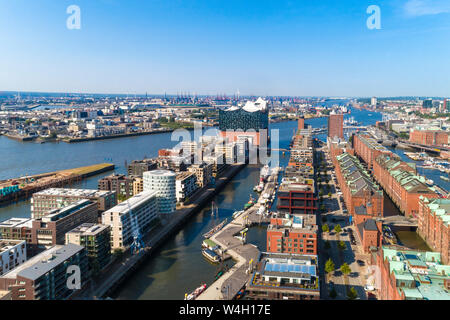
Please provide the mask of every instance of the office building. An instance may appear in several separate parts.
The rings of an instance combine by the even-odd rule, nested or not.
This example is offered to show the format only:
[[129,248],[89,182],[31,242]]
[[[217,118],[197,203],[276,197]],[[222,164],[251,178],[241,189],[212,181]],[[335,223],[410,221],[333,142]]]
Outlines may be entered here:
[[95,201],[97,204],[99,213],[103,212],[111,208],[117,204],[117,199],[115,191],[101,191],[85,189],[75,189],[51,188],[33,194],[31,202],[32,219],[39,219],[46,215],[50,211],[56,209],[60,209],[80,200],[87,199]]
[[0,276],[7,273],[16,267],[24,263],[27,259],[26,240],[16,240],[0,239]]
[[30,259],[16,268],[0,277],[0,290],[7,290],[11,292],[12,300],[57,300],[70,299],[76,291],[67,286],[68,277],[73,273],[68,272],[69,266],[77,266],[80,268],[81,284],[81,288],[85,288],[90,279],[88,268],[88,260],[85,248],[74,244],[64,245],[59,245],[53,247]]
[[422,106],[423,109],[429,109],[433,108],[433,100],[431,99],[427,99],[423,101]]
[[117,248],[124,249],[128,248],[134,242],[134,236],[137,232],[144,236],[148,231],[152,224],[158,216],[158,211],[157,192],[145,191],[102,213],[102,224],[107,225],[111,227],[111,246],[113,250]]
[[256,264],[255,269],[251,276],[247,286],[248,298],[252,300],[320,300],[320,291],[318,269],[318,257],[314,255],[282,254],[280,253],[260,253],[260,259]]
[[343,123],[344,115],[342,114],[337,114],[333,112],[331,112],[328,119],[328,137],[331,138],[337,137],[344,140]]
[[111,232],[110,226],[100,224],[88,223],[84,223],[77,227],[66,233],[65,238],[65,244],[74,244],[85,247],[86,249],[89,262],[89,268],[94,274],[101,270],[109,264],[111,260]]
[[57,244],[61,245],[65,243],[65,234],[74,228],[84,223],[96,223],[98,220],[98,215],[97,204],[93,201],[85,199],[78,201],[60,209],[55,209],[51,211],[43,217],[32,221],[32,244],[36,245],[40,248],[48,248]]
[[177,176],[174,172],[167,170],[153,170],[155,171],[144,172],[144,191],[156,192],[158,201],[158,213],[164,215],[173,213],[176,209],[176,176]]

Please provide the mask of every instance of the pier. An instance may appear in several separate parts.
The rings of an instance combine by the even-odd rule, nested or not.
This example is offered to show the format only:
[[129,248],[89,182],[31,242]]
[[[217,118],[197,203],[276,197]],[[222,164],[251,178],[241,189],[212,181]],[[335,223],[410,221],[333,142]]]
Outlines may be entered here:
[[17,189],[15,190],[4,194],[0,193],[0,206],[4,206],[16,202],[29,199],[32,195],[32,194],[45,189],[57,187],[62,187],[80,182],[84,179],[98,174],[114,170],[115,166],[114,164],[106,163],[89,166],[53,172],[16,178],[0,181],[0,190],[14,187]]
[[275,194],[275,183],[277,180],[279,172],[277,171],[270,176],[260,197],[257,204],[245,211],[212,237],[211,239],[222,247],[226,253],[232,257],[236,264],[204,291],[196,300],[231,300],[248,283],[250,276],[252,267],[259,259],[260,251],[254,244],[247,244],[236,238],[235,235],[239,234],[242,230],[252,225],[266,223],[270,222],[270,217],[257,214],[261,206],[261,200],[266,193],[271,194]]

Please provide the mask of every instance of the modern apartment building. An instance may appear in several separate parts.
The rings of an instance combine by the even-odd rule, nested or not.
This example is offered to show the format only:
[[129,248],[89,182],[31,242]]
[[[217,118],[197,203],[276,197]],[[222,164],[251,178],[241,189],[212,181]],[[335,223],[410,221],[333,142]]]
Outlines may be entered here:
[[112,249],[120,248],[121,249],[126,249],[131,245],[134,239],[134,232],[138,231],[141,235],[145,235],[152,223],[158,216],[158,192],[145,191],[102,213],[102,224],[107,225],[111,227],[111,245]]
[[137,177],[136,176],[133,180],[133,195],[136,195],[144,191],[143,180],[143,178]]
[[153,159],[146,159],[144,160],[137,160],[133,161],[129,166],[128,164],[128,176],[134,176],[142,178],[144,172],[155,170],[157,169],[157,162]]
[[144,172],[144,191],[155,192],[157,196],[158,202],[158,210],[159,214],[169,214],[173,213],[176,209],[176,176],[177,176],[174,172],[167,170],[153,170],[155,171]]
[[103,178],[98,181],[98,189],[106,191],[115,191],[118,198],[126,199],[133,196],[133,178],[123,175],[114,174]]
[[311,254],[317,255],[318,229],[316,215],[286,215],[281,217],[276,217],[272,218],[267,230],[267,252],[276,253]]
[[39,219],[33,219],[32,224],[32,239],[31,243],[38,246],[40,248],[48,248],[55,245],[61,245],[65,243],[65,234],[74,228],[84,223],[96,223],[98,219],[98,215],[97,202],[85,199],[73,203],[68,206],[61,209],[55,209],[51,211],[46,215]]
[[279,253],[260,253],[260,259],[256,264],[254,272],[252,273],[247,287],[248,293],[248,298],[254,300],[320,300],[320,289],[318,267],[318,259],[316,255],[281,254]]
[[[26,218],[11,218],[11,219],[4,221],[0,223],[0,238],[4,239],[13,240],[25,240],[28,246],[32,243],[32,219]],[[27,246],[27,252],[29,249]]]
[[80,287],[85,287],[90,279],[88,269],[88,260],[85,248],[74,244],[55,246],[39,254],[7,273],[0,277],[0,290],[7,290],[11,292],[12,300],[52,300],[67,299],[71,298],[76,291],[67,286],[69,276],[73,274],[68,268],[72,266],[76,266],[80,268]]
[[16,240],[0,239],[0,276],[7,273],[27,260],[27,255],[26,240]]
[[213,165],[209,163],[204,163],[200,164],[194,164],[188,168],[188,171],[195,174],[197,178],[197,184],[199,188],[202,188],[206,186],[211,182],[213,167]]
[[111,230],[110,226],[99,224],[89,223],[85,223],[66,233],[65,240],[65,244],[75,244],[86,248],[89,261],[89,269],[94,273],[95,273],[101,270],[111,262]]
[[33,194],[33,198],[31,200],[32,219],[39,219],[46,215],[50,211],[56,209],[60,209],[73,203],[85,199],[94,200],[97,204],[99,213],[103,212],[111,208],[117,204],[117,199],[115,191],[101,191],[85,189],[75,189],[51,188]]
[[179,173],[176,177],[176,196],[177,202],[184,202],[198,189],[196,176],[194,173],[186,172],[182,172],[184,173]]

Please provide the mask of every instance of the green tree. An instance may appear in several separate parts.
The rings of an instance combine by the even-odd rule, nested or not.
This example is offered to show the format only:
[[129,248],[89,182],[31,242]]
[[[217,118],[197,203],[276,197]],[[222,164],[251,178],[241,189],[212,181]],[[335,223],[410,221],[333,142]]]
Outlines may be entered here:
[[330,274],[335,271],[335,265],[332,259],[330,258],[326,261],[325,268],[325,272],[327,273],[327,277],[329,277]]
[[332,198],[330,197],[332,197],[332,193],[330,191],[328,194],[328,197]]
[[350,287],[352,288],[348,291],[347,296],[349,300],[355,300],[358,296],[355,288],[354,287]]
[[342,229],[340,225],[341,224],[337,224],[334,228],[334,230],[338,235],[342,230]]
[[330,230],[328,224],[324,224],[322,227],[322,231],[326,233],[328,233]]
[[345,242],[341,241],[338,243],[338,248],[342,251],[346,249],[346,245]]

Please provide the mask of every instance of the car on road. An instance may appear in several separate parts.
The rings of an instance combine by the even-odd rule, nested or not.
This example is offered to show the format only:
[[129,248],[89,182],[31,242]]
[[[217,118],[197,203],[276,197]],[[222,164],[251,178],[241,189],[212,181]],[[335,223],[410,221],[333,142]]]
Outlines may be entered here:
[[365,264],[365,262],[361,260],[357,260],[357,264],[360,266],[364,266]]

